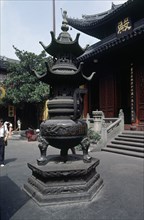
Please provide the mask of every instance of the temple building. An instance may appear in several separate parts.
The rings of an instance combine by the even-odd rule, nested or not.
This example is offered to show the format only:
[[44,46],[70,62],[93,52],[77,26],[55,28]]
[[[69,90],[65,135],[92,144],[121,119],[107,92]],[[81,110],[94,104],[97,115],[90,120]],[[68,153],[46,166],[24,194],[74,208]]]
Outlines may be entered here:
[[77,58],[78,63],[84,62],[84,66],[83,70],[85,74],[90,75],[91,72],[96,72],[94,78],[86,85],[88,89],[88,94],[87,101],[85,101],[85,112],[91,113],[97,109],[103,111],[106,117],[117,117],[120,109],[123,109],[125,120],[125,129],[129,129],[144,130],[144,60],[143,56],[144,46],[144,0],[129,0],[126,2],[119,5],[112,4],[111,9],[102,13],[91,15],[83,15],[81,19],[78,19],[67,17],[68,24],[74,28],[88,35],[99,39],[98,42],[88,47],[84,53]]

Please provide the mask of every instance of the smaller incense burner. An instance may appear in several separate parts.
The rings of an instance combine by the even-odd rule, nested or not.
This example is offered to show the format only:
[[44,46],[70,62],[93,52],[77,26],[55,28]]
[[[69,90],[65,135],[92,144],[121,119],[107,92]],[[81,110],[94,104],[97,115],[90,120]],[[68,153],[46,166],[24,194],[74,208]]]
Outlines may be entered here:
[[78,42],[79,34],[77,34],[76,38],[73,42],[69,33],[67,32],[69,28],[67,24],[66,17],[66,10],[63,13],[62,31],[56,40],[53,32],[51,32],[52,40],[51,44],[47,47],[41,42],[40,42],[46,52],[53,56],[53,64],[50,68],[48,63],[46,62],[47,72],[43,74],[40,74],[34,71],[38,78],[51,86],[50,99],[48,102],[49,115],[49,119],[41,123],[40,127],[39,146],[41,156],[38,160],[38,164],[41,165],[45,164],[47,160],[46,154],[47,148],[50,145],[61,150],[61,160],[66,162],[68,158],[68,150],[71,149],[74,155],[75,153],[74,147],[81,144],[83,152],[83,158],[84,162],[91,162],[91,158],[88,154],[88,149],[90,145],[89,140],[87,136],[87,125],[86,120],[82,119],[83,107],[83,98],[87,91],[79,87],[87,82],[87,80],[91,80],[94,74],[93,72],[90,77],[86,77],[82,72],[83,63],[81,63],[77,66],[76,58],[81,55],[85,51],[79,46]]

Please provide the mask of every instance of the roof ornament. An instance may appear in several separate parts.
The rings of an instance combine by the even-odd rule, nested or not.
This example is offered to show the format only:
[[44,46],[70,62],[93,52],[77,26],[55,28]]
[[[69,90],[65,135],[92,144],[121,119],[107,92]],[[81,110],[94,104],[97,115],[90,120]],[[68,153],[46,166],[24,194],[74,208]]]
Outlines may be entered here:
[[68,31],[69,29],[68,23],[67,20],[67,11],[64,10],[64,12],[61,7],[62,18],[63,18],[61,30],[64,31]]
[[111,8],[112,9],[114,9],[114,5],[115,6],[113,2],[112,1]]

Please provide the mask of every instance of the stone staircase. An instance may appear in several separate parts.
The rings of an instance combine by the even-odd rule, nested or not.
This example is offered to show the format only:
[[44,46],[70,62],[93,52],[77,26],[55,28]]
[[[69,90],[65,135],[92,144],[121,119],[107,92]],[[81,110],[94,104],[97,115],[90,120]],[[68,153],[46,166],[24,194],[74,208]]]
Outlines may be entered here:
[[12,136],[8,138],[11,140],[27,140],[25,133],[25,131],[13,131]]
[[115,138],[110,141],[110,143],[108,143],[106,147],[101,150],[104,151],[115,153],[132,156],[137,157],[144,158],[144,132],[142,131],[126,131],[126,130],[116,136]]

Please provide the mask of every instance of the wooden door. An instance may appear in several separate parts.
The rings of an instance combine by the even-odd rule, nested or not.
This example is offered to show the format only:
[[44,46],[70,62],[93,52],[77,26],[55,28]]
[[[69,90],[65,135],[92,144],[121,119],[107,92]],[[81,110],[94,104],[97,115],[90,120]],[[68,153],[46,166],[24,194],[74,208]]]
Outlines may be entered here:
[[99,90],[100,94],[99,92],[100,107],[100,110],[104,112],[106,118],[107,117],[114,117],[115,115],[115,84],[114,80],[115,81],[112,75],[110,76],[106,76],[100,79],[100,83],[99,86],[100,86]]

